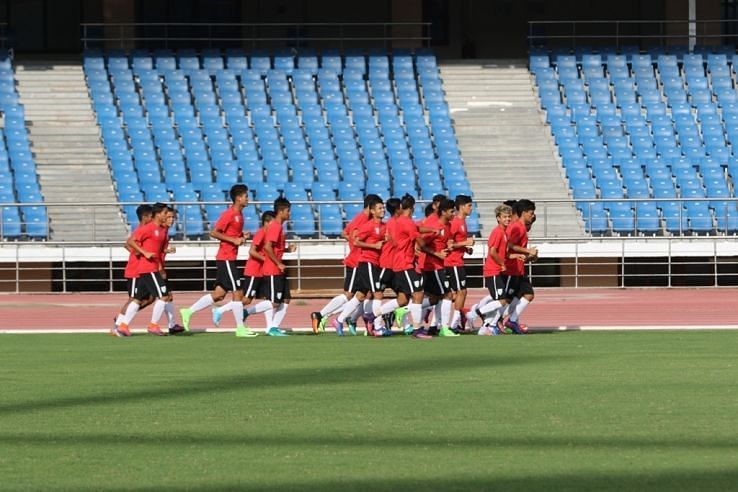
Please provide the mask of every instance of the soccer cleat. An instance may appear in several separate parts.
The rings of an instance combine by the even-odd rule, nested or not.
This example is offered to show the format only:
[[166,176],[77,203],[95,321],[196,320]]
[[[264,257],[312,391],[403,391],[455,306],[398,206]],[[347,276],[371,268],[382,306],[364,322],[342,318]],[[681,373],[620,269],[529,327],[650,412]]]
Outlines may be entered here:
[[416,339],[428,340],[432,339],[432,336],[428,335],[424,329],[420,328],[411,332],[411,338]]
[[487,325],[483,324],[479,329],[477,332],[477,335],[482,336],[490,336],[492,335],[491,331]]
[[248,327],[244,326],[238,326],[236,329],[235,336],[238,337],[246,338],[250,338],[258,336],[258,333],[253,331]]
[[323,318],[320,312],[312,312],[311,315],[311,327],[314,334],[317,335],[320,330],[321,332],[320,327],[321,322],[322,324]]
[[374,329],[373,336],[378,338],[391,336],[391,331],[387,330],[385,327]]
[[185,332],[190,332],[190,321],[192,314],[193,316],[193,311],[189,308],[181,308],[180,311],[180,315],[182,322],[183,327]]
[[185,331],[183,327],[178,324],[176,324],[171,327],[168,329],[170,335],[175,335],[183,333]]
[[122,323],[117,326],[116,332],[116,336],[121,337],[130,337],[131,333],[128,327],[129,326],[124,323]]
[[522,335],[526,333],[523,331],[518,323],[509,319],[505,322],[504,326],[512,330],[512,333],[520,335]]
[[349,319],[346,322],[348,326],[350,334],[355,337],[357,333],[356,328],[356,324],[355,320]]
[[397,324],[398,328],[402,328],[402,324],[404,320],[404,319],[408,312],[407,308],[403,306],[404,307],[398,307],[398,308],[394,310],[393,315],[394,313],[395,323]]
[[147,331],[148,333],[157,336],[164,336],[167,334],[166,333],[162,331],[158,325],[159,324],[152,323],[148,325]]
[[325,332],[325,329],[329,319],[328,317],[322,317],[318,325],[318,331],[321,332]]
[[467,316],[470,311],[469,308],[463,308],[458,312],[460,312],[459,321],[459,326],[464,327],[466,327],[467,323]]
[[404,334],[406,335],[410,335],[412,334],[414,330],[412,326],[413,325],[406,325],[403,329]]
[[449,327],[442,327],[439,332],[439,336],[444,337],[456,337],[460,336],[460,335],[451,330]]
[[427,330],[427,334],[431,336],[438,336],[439,334],[439,328],[436,326],[429,326]]
[[512,334],[512,330],[507,328],[506,329],[505,323],[502,318],[501,318],[497,320],[496,325],[497,331],[499,335]]
[[370,313],[366,313],[362,316],[366,326],[366,330],[370,336],[374,336],[375,327],[374,326],[375,316]]
[[222,319],[222,314],[219,310],[219,308],[215,307],[216,308],[212,308],[212,318],[213,324],[215,327],[219,327],[221,319]]
[[276,327],[271,327],[267,332],[267,336],[284,337],[289,335]]
[[344,336],[343,325],[337,318],[333,322],[333,326],[335,329],[337,335],[340,336]]

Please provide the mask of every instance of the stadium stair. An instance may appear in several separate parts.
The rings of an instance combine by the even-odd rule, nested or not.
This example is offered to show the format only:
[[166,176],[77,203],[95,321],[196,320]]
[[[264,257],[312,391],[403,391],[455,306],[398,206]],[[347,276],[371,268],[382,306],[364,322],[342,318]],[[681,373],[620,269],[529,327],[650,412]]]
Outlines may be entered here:
[[[76,60],[67,64],[59,61],[39,61],[19,62],[16,71],[20,101],[24,105],[29,127],[29,135],[38,170],[42,192],[46,202],[69,203],[87,202],[116,203],[117,199],[112,190],[110,174],[87,91],[82,68]],[[117,207],[98,207],[93,214],[89,207],[76,206],[48,206],[51,240],[83,241],[94,240],[118,240],[126,235],[126,230]]]
[[[464,61],[459,63],[447,62],[441,65],[441,74],[464,163],[476,199],[538,199],[567,200],[571,198],[562,176],[560,165],[555,157],[553,143],[542,119],[529,74],[523,63],[518,67]],[[553,204],[544,209],[540,204],[537,213],[540,221],[532,233],[538,236],[557,237],[583,236],[584,231],[574,207],[567,204]],[[483,236],[496,226],[493,203],[480,204],[479,212],[482,219]]]

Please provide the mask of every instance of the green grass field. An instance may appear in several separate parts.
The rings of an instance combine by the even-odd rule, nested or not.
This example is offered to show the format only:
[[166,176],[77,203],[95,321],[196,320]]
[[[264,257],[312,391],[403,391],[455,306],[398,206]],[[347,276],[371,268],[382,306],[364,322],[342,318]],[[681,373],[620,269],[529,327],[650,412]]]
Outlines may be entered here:
[[144,336],[118,340],[104,335],[0,335],[0,490],[124,490],[128,489],[257,490],[725,490],[738,488],[738,335],[734,332],[612,332],[445,339],[414,341],[400,336],[387,339],[312,337],[237,339],[230,335],[203,335],[162,339]]

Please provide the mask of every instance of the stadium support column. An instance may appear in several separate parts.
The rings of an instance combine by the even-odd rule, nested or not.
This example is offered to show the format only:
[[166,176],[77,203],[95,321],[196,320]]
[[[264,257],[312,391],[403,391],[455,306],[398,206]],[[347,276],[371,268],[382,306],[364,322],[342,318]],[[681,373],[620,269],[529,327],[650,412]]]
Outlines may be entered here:
[[696,36],[697,32],[696,23],[696,0],[688,0],[688,23],[689,45],[689,49],[690,53],[694,51],[694,48],[696,44]]

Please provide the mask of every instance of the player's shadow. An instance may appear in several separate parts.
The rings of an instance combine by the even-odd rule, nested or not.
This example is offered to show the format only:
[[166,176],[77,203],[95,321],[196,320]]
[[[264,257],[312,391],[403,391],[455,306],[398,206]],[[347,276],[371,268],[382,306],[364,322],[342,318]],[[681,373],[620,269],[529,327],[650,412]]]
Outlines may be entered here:
[[59,398],[41,399],[0,405],[0,415],[50,409],[60,409],[78,406],[105,405],[148,400],[152,401],[179,398],[185,396],[222,392],[319,385],[355,385],[366,381],[371,382],[384,377],[396,377],[400,372],[406,376],[416,374],[420,377],[428,377],[428,372],[436,368],[447,367],[456,369],[477,370],[518,367],[522,365],[541,364],[572,359],[563,355],[548,354],[539,356],[527,355],[471,355],[456,354],[427,358],[409,358],[390,361],[386,360],[331,367],[329,372],[324,367],[285,369],[262,373],[243,374],[213,378],[167,381],[166,385],[134,390],[113,391],[105,394],[71,396]]

